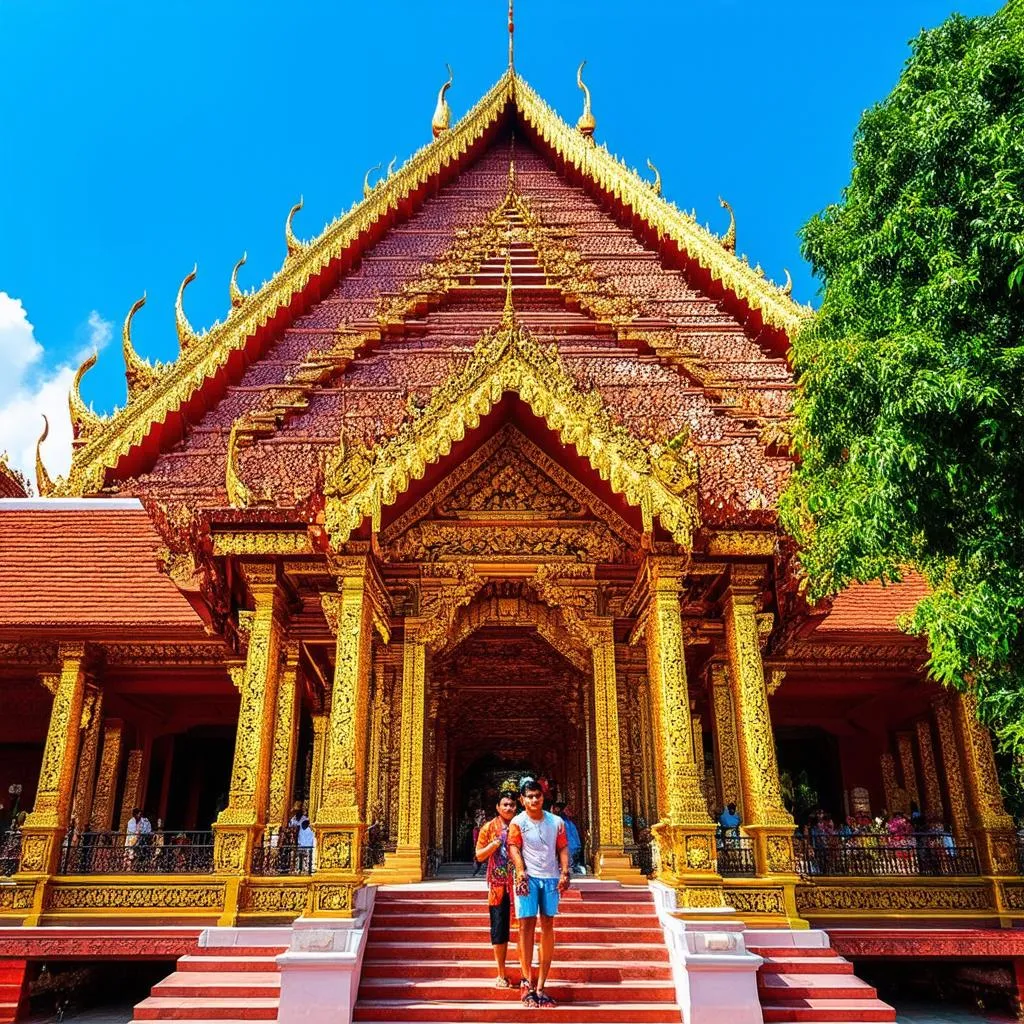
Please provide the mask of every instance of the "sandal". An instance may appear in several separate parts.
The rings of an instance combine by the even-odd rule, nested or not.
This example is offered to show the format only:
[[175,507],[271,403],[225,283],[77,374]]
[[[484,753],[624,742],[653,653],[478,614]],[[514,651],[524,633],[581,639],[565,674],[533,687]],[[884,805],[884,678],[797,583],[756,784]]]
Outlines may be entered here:
[[522,999],[523,1005],[528,1008],[537,1008],[541,1005],[540,1000],[540,996],[533,990],[531,989],[523,994]]
[[498,989],[507,990],[513,988],[512,984],[507,977],[501,977],[495,979],[494,988]]
[[557,1006],[557,1003],[543,991],[535,991],[536,1004],[538,1007],[545,1008],[553,1008]]

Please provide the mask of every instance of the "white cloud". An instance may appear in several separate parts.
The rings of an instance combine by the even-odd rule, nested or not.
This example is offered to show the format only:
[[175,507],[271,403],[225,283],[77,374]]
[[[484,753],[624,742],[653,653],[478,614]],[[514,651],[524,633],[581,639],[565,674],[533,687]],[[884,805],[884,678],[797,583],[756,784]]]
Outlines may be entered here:
[[0,290],[0,366],[7,367],[7,372],[0,375],[0,451],[8,450],[11,466],[22,471],[30,481],[35,481],[35,453],[36,441],[42,429],[42,414],[48,416],[50,427],[49,436],[43,447],[43,458],[52,477],[67,473],[71,458],[71,427],[68,409],[68,395],[77,365],[93,350],[103,348],[113,336],[112,325],[93,309],[87,318],[88,344],[75,356],[76,366],[62,362],[48,366],[45,349],[35,337],[34,329],[20,300]]

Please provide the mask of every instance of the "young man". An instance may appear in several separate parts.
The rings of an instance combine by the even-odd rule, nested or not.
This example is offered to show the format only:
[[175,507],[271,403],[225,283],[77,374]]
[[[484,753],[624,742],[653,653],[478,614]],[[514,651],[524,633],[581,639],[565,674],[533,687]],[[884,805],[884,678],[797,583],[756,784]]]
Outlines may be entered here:
[[507,944],[509,940],[511,908],[510,904],[511,870],[508,853],[508,840],[509,824],[515,814],[517,805],[515,792],[505,791],[500,796],[496,806],[497,816],[480,827],[475,850],[477,864],[486,862],[486,872],[490,921],[490,938],[494,953],[497,969],[496,988],[507,989],[512,987],[506,975]]
[[[568,843],[563,819],[543,810],[544,793],[541,784],[526,776],[519,784],[524,810],[512,819],[509,829],[509,852],[516,871],[515,907],[519,925],[519,950],[523,979],[523,1003],[530,1007],[553,1007],[556,1002],[544,991],[553,956],[554,944],[554,918],[557,914],[560,894],[569,886],[570,872]],[[538,912],[541,925],[539,968],[535,984],[530,976]]]

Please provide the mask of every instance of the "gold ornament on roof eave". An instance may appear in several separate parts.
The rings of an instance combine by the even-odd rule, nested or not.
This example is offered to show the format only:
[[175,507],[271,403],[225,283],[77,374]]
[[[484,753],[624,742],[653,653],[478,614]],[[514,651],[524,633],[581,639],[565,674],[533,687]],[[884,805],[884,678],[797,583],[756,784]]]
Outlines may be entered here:
[[131,307],[125,318],[122,329],[122,349],[125,366],[126,383],[129,402],[156,383],[172,364],[165,364],[160,362],[152,363],[138,354],[134,346],[131,335],[131,327],[136,313],[146,304],[147,296],[145,292]]
[[295,214],[303,208],[303,199],[300,195],[299,201],[291,207],[286,219],[285,229],[286,251],[286,259],[290,259],[300,255],[304,252],[307,246],[296,237],[293,230],[293,221]]
[[436,139],[449,130],[451,121],[451,112],[446,99],[446,95],[453,82],[453,73],[450,65],[445,64],[448,71],[448,79],[441,87],[439,91],[436,105],[431,124],[433,136]]
[[200,335],[193,329],[184,311],[183,300],[185,289],[197,276],[197,263],[193,267],[180,284],[176,298],[175,309],[176,327],[180,352],[184,353],[200,339]]
[[44,425],[42,433],[37,440],[35,458],[36,486],[39,497],[47,497],[53,492],[54,486],[41,456],[41,445],[48,438],[49,428],[47,415],[43,414]]
[[238,284],[237,277],[239,269],[247,262],[247,252],[243,252],[242,256],[236,263],[232,271],[229,283],[229,297],[232,308],[238,308],[243,304],[246,298],[246,294],[241,290]]
[[520,115],[555,153],[606,193],[615,196],[664,238],[672,240],[716,280],[760,314],[764,322],[792,336],[812,310],[801,306],[722,248],[721,240],[635,177],[602,147],[593,147],[565,122],[510,68],[462,119],[436,139],[424,146],[366,199],[329,224],[296,260],[288,260],[269,282],[246,296],[224,321],[202,334],[202,344],[190,346],[156,383],[114,415],[74,452],[68,479],[56,482],[56,492],[65,496],[95,493],[103,488],[107,473],[160,423],[186,403],[208,378],[216,376],[232,353],[245,347],[250,337],[289,304],[305,285],[381,219],[393,213],[412,192],[470,151],[512,101]]
[[368,516],[374,531],[379,531],[382,508],[391,504],[426,472],[427,466],[446,456],[454,445],[475,428],[505,393],[516,393],[565,443],[573,446],[614,490],[640,511],[645,533],[653,530],[655,518],[683,546],[689,547],[700,519],[697,507],[697,466],[695,453],[679,437],[668,445],[647,445],[611,419],[598,392],[581,393],[561,362],[555,345],[543,349],[524,326],[508,324],[507,316],[500,330],[484,332],[464,370],[436,389],[420,415],[404,424],[397,434],[371,451],[359,442],[346,446],[343,439],[325,466],[325,524],[335,547],[343,544]]
[[596,128],[596,120],[593,115],[592,110],[590,90],[584,82],[582,76],[582,71],[586,64],[585,60],[580,63],[577,72],[577,85],[584,95],[584,107],[581,115],[577,122],[577,131],[585,138],[592,139]]
[[80,392],[80,386],[85,373],[95,365],[98,359],[98,350],[94,350],[92,354],[85,358],[75,374],[69,394],[69,409],[75,442],[84,441],[101,427],[104,419],[90,407],[85,404]]
[[376,186],[377,185],[371,186],[369,180],[370,174],[381,169],[382,165],[380,162],[373,166],[374,167],[369,168],[364,176],[363,189],[363,195],[364,199],[369,198]]

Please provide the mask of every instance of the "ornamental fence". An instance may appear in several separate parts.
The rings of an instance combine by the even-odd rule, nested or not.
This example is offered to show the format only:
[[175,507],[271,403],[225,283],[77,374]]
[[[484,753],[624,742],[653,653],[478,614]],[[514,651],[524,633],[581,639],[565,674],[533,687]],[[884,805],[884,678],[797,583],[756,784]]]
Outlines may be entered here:
[[21,833],[19,829],[13,829],[0,835],[0,877],[13,875],[18,869],[20,857]]
[[803,876],[980,876],[980,868],[976,848],[970,843],[956,843],[950,834],[928,832],[902,836],[872,835],[826,835],[793,839],[797,873]]
[[177,832],[139,834],[120,832],[86,832],[75,835],[62,849],[59,873],[64,875],[141,873],[146,874],[207,874],[213,871],[213,833],[209,831],[183,831]]
[[753,877],[756,873],[753,844],[752,838],[727,834],[719,838],[717,849],[717,871],[724,877]]

